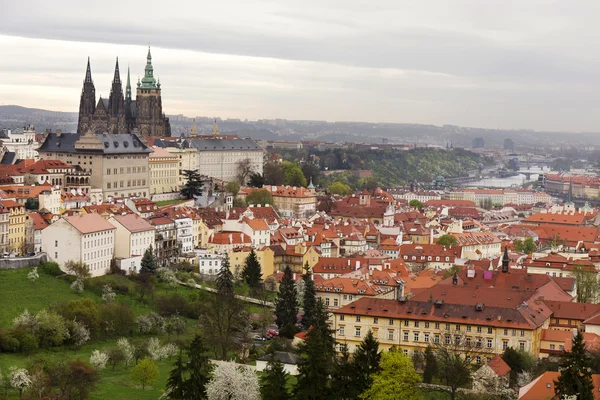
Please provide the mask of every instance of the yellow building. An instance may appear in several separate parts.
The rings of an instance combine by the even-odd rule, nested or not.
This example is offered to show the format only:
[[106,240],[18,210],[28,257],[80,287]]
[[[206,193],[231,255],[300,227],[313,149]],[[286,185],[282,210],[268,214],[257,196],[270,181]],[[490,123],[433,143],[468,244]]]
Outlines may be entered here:
[[[274,252],[268,246],[260,250],[255,250],[257,258],[261,266],[262,276],[263,280],[267,277],[274,274],[275,271],[274,266]],[[241,250],[228,253],[231,271],[235,274],[239,273],[243,270],[246,258],[250,255],[251,249],[249,248],[242,248]]]
[[[456,352],[469,353],[475,363],[480,364],[511,347],[517,350],[530,352],[537,358],[540,351],[542,329],[548,326],[550,317],[539,314],[527,306],[521,306],[516,310],[511,308],[448,304],[441,301],[431,302],[381,299],[364,297],[352,303],[333,311],[333,326],[336,342],[347,344],[351,353],[360,343],[370,329],[383,349],[398,348],[408,355],[424,351],[429,344],[445,344],[449,346],[456,346]],[[529,317],[535,314],[535,318]]]
[[179,187],[183,186],[186,182],[185,177],[182,171],[189,170],[196,170],[198,166],[198,150],[193,147],[189,148],[179,147],[165,147],[164,149],[171,154],[177,158],[178,166],[178,183]]
[[22,254],[25,242],[25,225],[27,217],[25,207],[17,202],[10,200],[5,200],[1,202],[9,212],[8,233],[9,251],[18,254]]
[[257,190],[266,190],[270,192],[273,198],[273,205],[278,211],[279,215],[285,218],[307,218],[313,216],[316,211],[317,197],[315,191],[301,187],[277,186],[266,185],[261,189],[250,188],[241,190],[238,194],[239,199],[246,200],[247,195]]
[[178,157],[161,148],[155,147],[149,157],[150,183],[150,195],[168,193],[179,192],[180,188],[179,181],[179,162]]

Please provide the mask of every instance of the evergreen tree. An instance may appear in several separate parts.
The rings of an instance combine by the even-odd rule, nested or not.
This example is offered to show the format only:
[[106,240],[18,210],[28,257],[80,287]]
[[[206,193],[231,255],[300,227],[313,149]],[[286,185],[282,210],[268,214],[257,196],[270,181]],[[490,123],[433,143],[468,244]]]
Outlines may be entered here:
[[207,349],[200,337],[196,335],[187,350],[188,362],[186,369],[190,377],[185,382],[185,386],[186,400],[206,399],[206,386],[210,379],[212,369],[212,365],[207,354]]
[[594,385],[592,379],[592,371],[593,361],[585,349],[582,335],[579,330],[573,339],[572,350],[564,353],[562,361],[559,368],[560,374],[557,381],[554,382],[555,392],[558,397],[575,396],[579,400],[594,400]]
[[140,273],[145,274],[155,274],[157,267],[157,262],[155,257],[153,251],[152,245],[150,245],[144,253],[141,263]]
[[173,400],[181,400],[186,399],[186,385],[184,376],[185,372],[185,366],[181,354],[179,354],[173,368],[170,372],[169,377],[166,384],[167,389],[169,393],[169,398]]
[[251,289],[255,290],[259,288],[261,284],[262,280],[262,276],[261,267],[256,255],[256,254],[253,248],[250,253],[246,258],[244,267],[242,273],[242,277],[245,282],[249,285]]
[[263,400],[287,400],[291,398],[287,388],[287,377],[288,375],[285,371],[282,363],[273,357],[269,361],[265,370],[265,374],[261,377],[261,394]]
[[313,324],[315,316],[316,304],[316,293],[312,277],[312,273],[310,272],[310,268],[307,261],[304,268],[305,272],[302,277],[304,283],[303,298],[303,309],[304,313],[302,319],[302,325],[304,329],[308,329]]
[[437,360],[434,352],[431,346],[429,344],[425,351],[424,357],[425,359],[425,365],[423,373],[423,383],[431,383],[434,376],[436,376],[438,368],[437,364]]
[[347,399],[356,399],[363,392],[359,390],[358,383],[355,379],[356,377],[356,371],[353,363],[350,359],[350,355],[348,351],[347,345],[343,344],[340,347],[340,353],[338,357],[335,357],[331,383],[331,389],[332,399],[346,400]]
[[357,388],[357,393],[359,394],[367,390],[372,385],[372,375],[380,370],[380,364],[381,354],[379,351],[379,343],[375,338],[371,330],[369,331],[361,343],[356,349],[353,356],[353,365],[356,376],[354,380]]
[[330,377],[333,372],[335,353],[335,342],[332,331],[327,323],[328,319],[328,310],[320,299],[316,304],[312,328],[308,331],[304,343],[299,346],[300,353],[302,354],[302,360],[298,367],[297,384],[294,391],[295,398],[299,400],[313,400],[326,399],[331,397],[330,383]]
[[283,277],[280,284],[275,307],[275,314],[277,318],[276,323],[280,330],[285,331],[292,331],[297,321],[298,307],[297,294],[292,272],[289,266],[286,266]]
[[230,269],[230,265],[228,256],[226,254],[222,263],[216,279],[217,289],[218,294],[222,295],[231,296],[234,294],[234,280],[233,275]]
[[180,193],[184,198],[188,199],[192,199],[196,196],[202,196],[203,182],[198,171],[192,170],[184,170],[183,172],[186,182],[181,189]]

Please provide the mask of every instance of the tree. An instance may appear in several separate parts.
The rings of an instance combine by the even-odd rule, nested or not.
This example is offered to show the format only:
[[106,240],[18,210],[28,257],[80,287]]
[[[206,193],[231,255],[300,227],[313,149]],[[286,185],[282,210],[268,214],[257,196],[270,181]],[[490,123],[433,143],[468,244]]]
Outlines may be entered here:
[[112,347],[107,350],[106,354],[108,357],[108,362],[112,367],[113,372],[117,365],[121,364],[121,363],[125,362],[126,358],[126,356],[121,348],[117,347]]
[[281,163],[275,162],[268,162],[264,164],[263,170],[265,181],[264,183],[270,185],[277,185],[275,186],[283,185],[284,181],[284,176],[283,169]]
[[438,376],[450,389],[451,400],[455,399],[458,388],[470,384],[471,380],[471,362],[474,355],[480,348],[468,338],[458,333],[454,333],[450,331],[446,331],[442,336],[438,343],[434,344],[438,367]]
[[64,267],[65,267],[66,271],[75,276],[77,279],[82,281],[91,277],[90,269],[87,264],[80,261],[77,262],[72,260],[70,260],[65,263]]
[[402,399],[405,400],[413,400],[422,399],[422,396],[417,392],[416,388],[421,379],[413,367],[411,360],[402,353],[398,351],[391,351],[382,354],[380,366],[380,370],[373,375],[373,384],[361,395],[361,399],[386,400]]
[[208,400],[261,400],[258,378],[255,372],[247,367],[243,366],[239,366],[232,362],[225,362],[217,365],[213,373],[212,379],[208,383],[206,392]]
[[290,267],[286,266],[280,285],[275,305],[276,322],[281,332],[292,332],[297,322],[298,308],[298,303],[295,283],[293,280],[293,275]]
[[282,363],[278,359],[271,357],[267,364],[264,375],[261,378],[261,385],[260,389],[263,400],[287,400],[291,398],[287,387],[287,379],[288,375],[285,371]]
[[297,164],[291,162],[283,161],[282,166],[284,177],[284,184],[286,185],[300,187],[304,187],[307,185],[307,181],[302,171],[301,167]]
[[353,355],[353,365],[356,376],[354,380],[357,390],[357,395],[367,390],[372,384],[373,375],[380,370],[381,353],[379,351],[379,343],[375,338],[371,330],[370,329],[362,342],[357,347]]
[[140,274],[155,274],[157,269],[157,261],[154,255],[152,245],[150,245],[145,251],[143,257],[141,261]]
[[236,176],[237,180],[241,185],[245,185],[249,176],[253,171],[252,161],[248,158],[240,160],[236,164]]
[[354,364],[351,360],[347,345],[345,344],[340,344],[340,353],[334,360],[334,365],[331,380],[331,391],[334,398],[341,399],[356,399],[362,392],[359,387],[360,385],[356,380],[357,375]]
[[104,352],[98,350],[94,350],[91,355],[90,358],[90,363],[95,370],[99,371],[104,369],[109,360],[109,356]]
[[196,335],[187,350],[188,361],[185,372],[187,373],[187,378],[184,382],[186,395],[188,395],[184,399],[194,400],[192,399],[206,399],[206,387],[210,379],[212,369],[212,365],[207,354],[207,350],[200,337]]
[[230,265],[228,256],[225,256],[222,262],[219,272],[218,271],[216,282],[218,293],[222,295],[233,295],[234,291],[234,278],[230,268]]
[[262,175],[258,173],[252,173],[250,176],[248,186],[257,188],[261,188],[265,185],[265,180],[264,175]]
[[258,260],[253,248],[250,253],[246,258],[244,266],[242,273],[242,277],[244,281],[249,285],[252,290],[257,290],[260,286],[262,281],[262,277],[261,266]]
[[[173,367],[170,372],[166,384],[166,388],[165,392],[169,399],[176,400],[180,400],[189,399],[187,392],[185,376],[184,376],[186,369],[186,363],[184,363],[181,353],[177,357]],[[199,399],[202,399],[206,397],[196,397]]]
[[28,210],[38,210],[39,208],[39,199],[37,198],[31,197],[26,200],[25,207]]
[[231,193],[234,198],[237,197],[241,187],[239,182],[235,181],[229,181],[225,186],[225,190],[230,193]]
[[203,191],[203,182],[201,177],[198,171],[192,170],[183,170],[185,182],[180,191],[181,196],[182,196],[186,199],[192,199],[198,196],[201,196]]
[[438,369],[437,360],[435,354],[431,345],[428,345],[425,351],[424,357],[425,361],[425,365],[423,375],[423,383],[431,383],[434,376],[438,375]]
[[594,400],[594,385],[592,379],[592,369],[593,363],[591,358],[585,349],[584,345],[583,336],[579,330],[573,338],[572,350],[563,354],[559,370],[560,374],[558,378],[554,383],[555,394],[561,398],[568,396],[574,396],[579,400]]
[[256,190],[246,196],[246,204],[251,205],[262,205],[264,206],[268,204],[272,206],[274,202],[271,194],[268,190],[264,189],[259,189],[261,190]]
[[534,366],[536,362],[535,358],[528,353],[515,350],[511,347],[508,347],[503,353],[501,357],[507,364],[511,369],[511,374],[510,378],[513,383],[516,381],[518,374],[531,370]]
[[187,326],[184,318],[178,315],[174,315],[166,320],[165,326],[165,330],[168,335],[175,334],[178,338],[180,334],[184,333]]
[[307,333],[305,341],[299,347],[299,351],[302,355],[302,359],[298,366],[297,384],[294,393],[297,400],[313,400],[330,398],[331,393],[330,388],[330,377],[333,373],[335,352],[335,342],[332,329],[328,326],[328,312],[326,307],[320,299],[316,304],[312,327]]
[[442,235],[437,239],[436,244],[440,245],[449,246],[453,246],[458,245],[458,241],[453,235],[449,234],[445,234],[443,235]]
[[10,384],[14,389],[19,391],[19,398],[22,398],[22,394],[24,390],[26,390],[30,388],[32,384],[31,377],[29,371],[23,368],[12,367],[10,370]]
[[573,267],[573,273],[576,283],[577,301],[581,303],[596,303],[600,295],[600,282],[598,279],[597,273],[594,267],[578,266]]
[[301,323],[304,329],[308,329],[313,323],[315,313],[316,305],[316,291],[308,263],[304,265],[305,272],[302,277],[304,285],[303,292],[303,314]]
[[157,365],[150,359],[144,357],[137,365],[132,368],[131,373],[131,379],[133,382],[142,386],[143,391],[147,385],[151,385],[159,376],[159,371]]
[[420,209],[422,209],[424,206],[422,202],[416,199],[414,199],[410,201],[409,204],[410,207],[414,207]]
[[520,252],[518,253],[532,254],[537,248],[537,247],[533,239],[534,238],[529,237],[524,240],[525,241],[518,240],[518,239],[514,241],[514,245],[515,251]]
[[88,364],[78,359],[70,361],[62,360],[50,365],[48,369],[51,382],[58,388],[58,393],[57,398],[64,399],[75,399],[84,400],[89,398],[89,394],[93,391],[99,379],[97,371]]
[[328,188],[330,193],[343,196],[348,195],[352,192],[352,190],[349,185],[343,183],[339,181],[337,181],[331,184],[330,184]]

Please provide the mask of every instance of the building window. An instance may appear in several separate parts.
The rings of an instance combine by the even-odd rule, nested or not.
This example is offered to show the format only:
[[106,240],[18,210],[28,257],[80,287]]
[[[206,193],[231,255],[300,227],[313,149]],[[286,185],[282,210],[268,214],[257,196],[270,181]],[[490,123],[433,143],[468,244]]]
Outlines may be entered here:
[[404,321],[404,326],[408,327],[409,325],[409,321],[407,320]]
[[355,332],[355,336],[360,337],[361,335],[361,329],[360,327],[356,327]]
[[360,322],[361,321],[361,317],[360,316],[356,316],[356,322]]
[[389,330],[388,333],[388,338],[389,340],[393,340],[394,338],[394,332],[393,330]]
[[480,338],[478,338],[476,342],[476,346],[477,348],[481,348],[482,346],[482,339]]
[[56,251],[55,253],[55,259],[59,258],[58,257],[58,253]]
[[469,346],[471,345],[471,339],[472,338],[468,337],[466,339],[466,345]]
[[476,356],[476,364],[480,365],[482,360],[481,357],[482,356]]
[[487,348],[491,348],[490,349],[493,347],[493,340],[491,339],[487,339]]
[[344,330],[344,326],[341,326],[339,329],[339,334],[340,336],[344,336],[345,335]]
[[439,335],[435,335],[434,338],[434,342],[435,344],[439,344],[440,342],[440,337]]
[[444,342],[447,346],[449,343],[450,345],[451,339],[449,335],[445,335]]
[[416,332],[414,334],[413,340],[416,342],[420,341],[419,340],[419,334],[420,333]]
[[429,328],[430,323],[429,322],[425,322],[425,328]]
[[525,344],[524,342],[520,342],[519,345],[519,350],[521,351],[525,351]]
[[329,298],[325,298],[325,305],[328,306],[330,305],[330,300]]
[[550,350],[555,350],[555,344],[550,344]]
[[334,299],[334,307],[338,307],[339,303],[338,305],[338,299],[336,299],[338,298]]
[[525,331],[523,330],[520,331],[520,336],[523,337],[525,336]]
[[408,332],[404,332],[403,335],[403,341],[408,341],[409,334]]
[[471,332],[471,326],[466,326],[466,330],[467,332]]
[[487,332],[488,334],[492,334],[493,333],[493,329],[492,327],[488,327]]
[[508,341],[503,341],[502,345],[502,349],[505,350],[508,348]]
[[436,322],[435,325],[435,329],[439,329],[440,327],[440,323]]
[[460,325],[456,325],[455,328],[456,331],[460,331]]
[[58,240],[55,240],[55,247],[58,247]]
[[428,343],[429,342],[429,338],[430,334],[428,333],[424,333],[424,342]]
[[504,335],[507,336],[508,336],[508,329],[504,329]]
[[344,317],[346,317],[344,315],[340,315],[340,319],[339,317],[340,321],[344,321]]
[[373,323],[376,324],[378,324],[378,317],[374,317],[373,319]]
[[419,327],[419,321],[414,321],[414,327]]

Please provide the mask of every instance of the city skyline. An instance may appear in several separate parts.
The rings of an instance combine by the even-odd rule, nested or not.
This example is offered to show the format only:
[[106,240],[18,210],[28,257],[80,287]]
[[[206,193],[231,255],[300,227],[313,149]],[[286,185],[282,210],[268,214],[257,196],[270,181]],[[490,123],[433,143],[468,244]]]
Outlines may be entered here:
[[134,82],[143,75],[147,42],[151,43],[156,75],[162,79],[164,111],[168,114],[198,115],[245,119],[274,118],[339,121],[396,122],[499,128],[580,131],[596,131],[600,121],[595,109],[600,100],[600,61],[594,55],[599,46],[594,42],[593,2],[582,2],[578,8],[563,10],[535,1],[483,6],[471,1],[453,2],[451,7],[438,1],[415,5],[381,0],[371,6],[361,1],[346,1],[343,9],[311,1],[291,6],[263,0],[247,3],[231,1],[196,8],[187,2],[176,10],[164,7],[161,13],[144,14],[144,7],[161,8],[159,2],[119,4],[111,1],[82,8],[64,0],[59,7],[40,2],[29,8],[13,3],[5,6],[5,21],[0,28],[0,102],[59,111],[76,111],[88,55],[91,60],[97,95],[108,96],[116,56],[120,59],[122,75],[129,64]]

